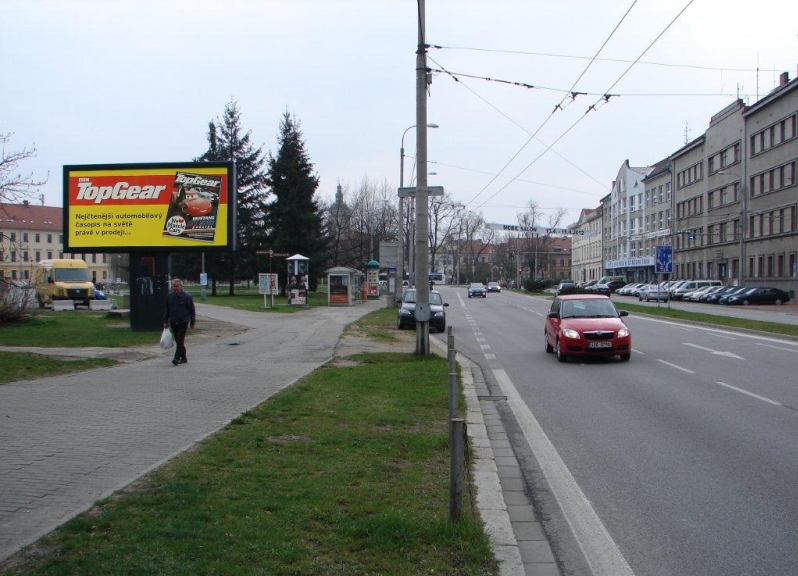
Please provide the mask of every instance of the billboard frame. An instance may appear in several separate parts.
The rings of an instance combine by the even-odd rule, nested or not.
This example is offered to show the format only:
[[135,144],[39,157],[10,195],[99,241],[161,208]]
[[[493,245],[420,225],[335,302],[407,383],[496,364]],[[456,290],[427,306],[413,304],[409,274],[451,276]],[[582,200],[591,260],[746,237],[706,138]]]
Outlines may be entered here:
[[[179,253],[186,252],[235,252],[237,248],[237,194],[236,167],[234,162],[190,162],[135,163],[63,165],[63,214],[62,219],[63,249],[65,253],[121,253],[154,252]],[[220,242],[213,244],[202,240],[190,245],[171,245],[155,242],[146,245],[110,246],[98,244],[74,246],[73,237],[73,225],[76,221],[75,208],[70,202],[70,192],[71,174],[78,172],[97,172],[152,171],[181,172],[202,169],[219,169],[226,179],[226,196],[225,211],[226,237]],[[161,209],[158,204],[151,204],[155,209]],[[171,196],[171,189],[165,198]]]

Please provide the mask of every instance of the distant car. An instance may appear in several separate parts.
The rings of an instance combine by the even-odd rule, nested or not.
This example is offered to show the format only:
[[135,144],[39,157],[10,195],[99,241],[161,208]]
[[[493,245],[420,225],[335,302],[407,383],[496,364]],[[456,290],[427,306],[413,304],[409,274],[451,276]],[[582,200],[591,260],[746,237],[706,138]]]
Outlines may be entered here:
[[[399,299],[400,305],[398,310],[397,325],[397,329],[414,328],[416,324],[415,312],[416,308],[416,289],[412,288],[404,291]],[[434,328],[441,332],[445,332],[446,324],[445,307],[450,305],[444,302],[439,291],[430,291],[429,296],[430,318],[429,322],[430,330]]]
[[480,297],[487,298],[487,288],[483,284],[479,283],[473,283],[469,285],[468,292],[468,298],[476,297]]
[[564,289],[570,289],[575,288],[575,283],[571,281],[564,281],[560,283],[559,283],[555,290],[555,295],[559,295]]
[[696,291],[691,294],[691,301],[706,303],[710,295],[725,290],[726,286],[714,286],[704,290]]
[[564,362],[571,356],[619,356],[622,361],[628,361],[631,357],[632,345],[630,331],[621,318],[629,314],[625,311],[618,312],[611,300],[606,296],[594,294],[574,294],[555,297],[545,322],[544,331],[545,349],[547,353],[555,352],[559,361]]
[[594,285],[593,292],[604,295],[608,296],[626,284],[626,282],[619,280],[611,280],[611,281]]
[[501,287],[499,283],[497,282],[489,282],[487,287],[487,291],[490,292],[495,292],[500,293],[501,291]]
[[713,304],[719,304],[722,297],[733,295],[732,294],[746,290],[748,288],[737,286],[735,287],[726,287],[719,291],[707,295],[706,302]]
[[616,290],[616,294],[621,295],[637,295],[637,293],[632,291],[642,287],[646,285],[645,283],[631,283],[627,284]]
[[662,287],[655,284],[647,284],[639,288],[637,294],[639,301],[644,301],[649,302],[652,300],[668,302],[670,298],[670,293]]
[[789,294],[785,291],[780,289],[769,287],[757,287],[755,288],[750,288],[729,296],[721,300],[721,302],[730,305],[773,304],[780,305],[789,301]]

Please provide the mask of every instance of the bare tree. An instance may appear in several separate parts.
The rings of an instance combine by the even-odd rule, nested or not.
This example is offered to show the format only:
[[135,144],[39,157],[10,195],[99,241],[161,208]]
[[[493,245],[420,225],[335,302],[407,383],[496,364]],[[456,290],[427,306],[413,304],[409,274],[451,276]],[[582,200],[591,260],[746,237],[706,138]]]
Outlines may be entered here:
[[[36,156],[36,151],[35,147],[14,151],[6,150],[11,139],[12,133],[0,134],[0,212],[5,212],[5,204],[17,204],[28,203],[39,187],[45,184],[47,180],[35,180],[32,173],[25,175],[18,172],[18,167],[22,162]],[[22,322],[29,320],[31,316],[32,291],[21,288],[8,283],[3,277],[0,270],[0,324]],[[10,250],[19,250],[12,240],[3,238],[0,244],[0,259],[6,259],[4,242],[8,241]]]
[[429,231],[430,263],[434,266],[437,255],[449,241],[450,237],[455,235],[460,225],[460,218],[465,209],[464,205],[453,200],[449,194],[442,196],[434,196],[430,198],[429,207]]
[[10,203],[17,204],[31,199],[38,188],[46,183],[48,179],[40,180],[35,180],[32,173],[25,175],[17,172],[19,164],[28,159],[35,157],[37,152],[35,147],[22,149],[17,151],[8,151],[7,147],[14,133],[0,134],[0,203]]
[[518,221],[523,231],[519,237],[519,250],[521,254],[518,260],[531,270],[531,276],[534,280],[538,280],[541,271],[549,268],[552,255],[552,234],[531,231],[535,228],[558,228],[567,213],[565,209],[559,209],[553,213],[546,216],[540,209],[537,203],[533,201],[528,201],[526,211],[517,215]]

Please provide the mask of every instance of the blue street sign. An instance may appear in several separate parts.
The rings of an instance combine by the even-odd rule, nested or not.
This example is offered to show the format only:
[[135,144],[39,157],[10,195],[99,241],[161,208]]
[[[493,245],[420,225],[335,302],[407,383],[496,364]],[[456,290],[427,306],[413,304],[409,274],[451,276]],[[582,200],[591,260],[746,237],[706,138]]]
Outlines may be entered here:
[[658,273],[673,274],[673,246],[656,246],[656,253],[655,272]]

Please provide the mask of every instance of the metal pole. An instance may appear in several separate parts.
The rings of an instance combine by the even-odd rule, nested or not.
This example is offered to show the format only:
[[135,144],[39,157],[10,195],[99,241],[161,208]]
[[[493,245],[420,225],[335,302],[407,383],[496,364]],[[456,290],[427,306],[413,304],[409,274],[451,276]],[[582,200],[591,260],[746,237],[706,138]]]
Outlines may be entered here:
[[464,479],[465,443],[466,424],[464,420],[459,418],[454,418],[450,420],[450,444],[451,448],[450,463],[450,521],[460,521],[462,514],[463,490]]
[[[203,251],[201,254],[201,271],[203,275],[205,272],[205,255]],[[202,284],[201,287],[201,299],[203,302],[206,298],[206,284]]]
[[447,328],[448,351],[449,385],[448,391],[449,401],[449,419],[458,417],[458,393],[456,362],[456,350],[454,344],[454,338],[451,325]]
[[430,355],[429,330],[429,259],[428,244],[429,214],[427,180],[427,122],[426,95],[427,83],[425,33],[425,0],[418,0],[418,43],[416,63],[416,92],[417,104],[416,109],[417,143],[417,183],[415,217],[415,256],[416,260],[415,269],[417,302],[416,306],[417,322],[417,338],[416,353],[421,356]]
[[[404,262],[405,246],[404,221],[405,216],[404,211],[404,198],[400,195],[399,200],[399,271],[396,292],[400,293],[403,284],[405,267]],[[402,139],[402,144],[400,150],[400,189],[404,184],[404,151],[403,142],[404,136],[410,128],[407,128],[403,134]]]

